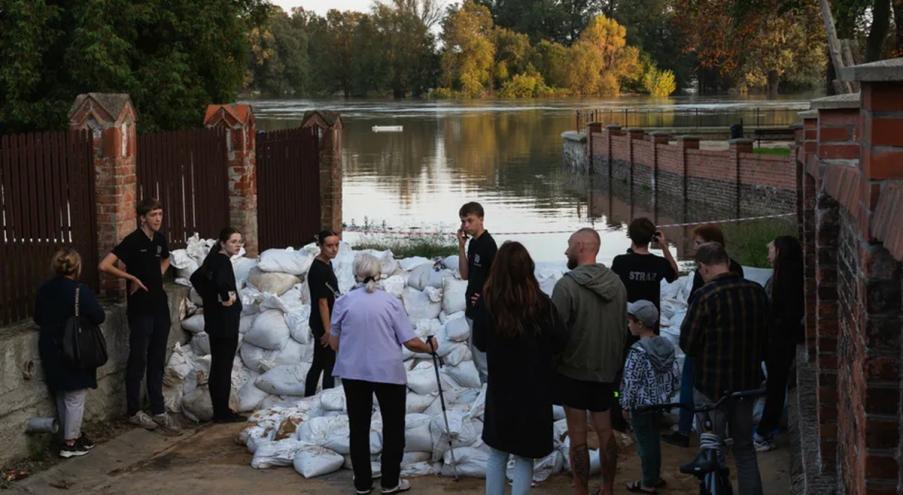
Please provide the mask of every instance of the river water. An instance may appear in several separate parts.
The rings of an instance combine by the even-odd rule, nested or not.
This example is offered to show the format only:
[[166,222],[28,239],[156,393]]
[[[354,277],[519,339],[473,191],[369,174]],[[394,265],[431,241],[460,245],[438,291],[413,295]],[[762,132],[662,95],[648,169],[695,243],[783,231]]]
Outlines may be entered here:
[[[756,110],[793,121],[797,111],[808,107],[808,97],[779,100],[675,99],[660,101],[637,98],[623,98],[615,100],[482,100],[473,102],[362,100],[252,100],[259,130],[296,127],[307,109],[340,111],[344,124],[343,145],[343,215],[345,224],[368,225],[406,231],[413,229],[454,231],[458,225],[457,210],[466,201],[478,201],[485,207],[485,225],[499,243],[509,239],[522,241],[537,261],[562,261],[568,234],[547,232],[572,231],[585,226],[595,226],[604,237],[599,259],[606,263],[629,247],[624,227],[634,216],[649,215],[658,224],[724,219],[724,214],[702,206],[688,209],[678,197],[668,202],[647,191],[623,191],[588,177],[575,177],[562,166],[562,132],[576,128],[576,109],[611,107],[612,114],[621,115],[624,108],[652,109],[643,125],[680,125],[693,113],[729,110]],[[402,126],[402,132],[373,132],[372,126]],[[687,229],[664,230],[670,237],[685,237]],[[686,243],[675,243],[679,255]]]

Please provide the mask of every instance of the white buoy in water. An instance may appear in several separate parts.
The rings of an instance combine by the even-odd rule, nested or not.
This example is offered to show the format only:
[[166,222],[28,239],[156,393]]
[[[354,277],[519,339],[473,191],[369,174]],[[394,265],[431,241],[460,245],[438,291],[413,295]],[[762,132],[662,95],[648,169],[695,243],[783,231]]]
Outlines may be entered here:
[[399,126],[372,126],[371,129],[372,132],[403,132],[403,126],[397,125]]

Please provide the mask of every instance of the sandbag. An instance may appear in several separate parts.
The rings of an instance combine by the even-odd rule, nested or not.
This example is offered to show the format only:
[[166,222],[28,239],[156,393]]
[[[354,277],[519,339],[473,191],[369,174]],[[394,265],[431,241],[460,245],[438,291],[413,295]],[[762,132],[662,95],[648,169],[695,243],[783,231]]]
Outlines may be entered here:
[[213,408],[209,392],[207,386],[197,388],[189,394],[183,397],[182,404],[182,410],[184,415],[195,422],[208,421],[213,418]]
[[452,255],[447,257],[442,260],[442,265],[447,269],[452,271],[457,272],[459,268],[459,255]]
[[438,392],[438,385],[433,365],[432,363],[424,361],[416,365],[414,368],[407,372],[407,387],[415,393],[421,395],[434,394]]
[[398,261],[400,268],[405,271],[410,271],[422,265],[427,264],[432,264],[431,260],[424,257],[415,256],[413,257],[405,258]]
[[441,303],[432,301],[426,293],[413,287],[407,287],[402,294],[402,298],[406,312],[412,321],[424,319],[437,319],[441,309]]
[[337,387],[329,389],[323,391],[319,394],[321,407],[325,411],[339,411],[346,412],[347,410],[345,393],[343,387]]
[[458,366],[465,361],[472,360],[472,353],[469,347],[466,343],[446,343],[444,346],[448,351],[443,358],[445,364],[451,366]]
[[251,467],[255,469],[265,469],[273,467],[292,465],[296,456],[297,452],[307,445],[292,438],[291,438],[269,442],[258,445],[251,462]]
[[462,342],[469,340],[471,334],[471,330],[466,318],[462,317],[457,318],[451,318],[446,322],[445,329],[445,333],[449,341]]
[[242,316],[251,316],[257,314],[259,311],[259,303],[262,301],[263,295],[259,290],[249,285],[240,290],[239,295],[242,302]]
[[261,348],[246,342],[239,347],[239,354],[245,366],[250,370],[256,372],[263,372],[267,371],[275,366],[275,357],[278,351],[272,351]]
[[233,270],[236,282],[236,287],[239,291],[244,288],[251,270],[257,266],[257,261],[253,259],[245,257],[240,257],[236,258],[233,258],[232,264],[233,266]]
[[403,276],[395,275],[381,281],[382,288],[388,293],[400,299],[401,299],[403,294],[406,282]]
[[260,310],[263,311],[270,309],[274,309],[279,310],[285,314],[303,310],[304,306],[301,300],[301,292],[299,288],[303,284],[299,284],[279,296],[272,294],[265,294],[260,304]]
[[164,371],[163,384],[169,386],[181,386],[186,377],[194,370],[193,360],[193,356],[190,356],[191,352],[188,348],[182,346],[178,343],[176,343],[171,354]]
[[481,385],[478,372],[473,361],[464,361],[456,366],[445,366],[440,370],[442,374],[447,376],[453,380],[458,385],[462,387],[475,388],[479,388]]
[[170,250],[170,264],[176,271],[176,278],[186,279],[190,279],[191,275],[198,269],[199,265],[198,261],[192,258],[185,249]]
[[[455,472],[460,476],[480,478],[485,478],[485,471],[489,456],[488,448],[460,447],[454,448],[454,457],[450,451],[446,451],[443,455],[443,465],[440,473],[444,476],[452,476]],[[452,469],[452,456],[456,462],[455,467],[456,468]]]
[[441,270],[434,269],[433,265],[425,264],[417,267],[410,272],[408,276],[408,286],[421,291],[428,287],[441,288],[443,284],[443,278],[446,276],[452,276],[450,272]]
[[287,395],[294,396],[303,396],[306,376],[310,368],[310,364],[306,363],[300,363],[293,365],[280,365],[260,375],[255,381],[255,385],[261,390],[271,394],[283,396]]
[[181,321],[181,327],[185,330],[193,334],[196,334],[204,331],[204,315],[200,312]]
[[[447,411],[449,428],[451,432],[452,448],[473,446],[480,438],[481,427],[478,431],[474,421],[467,417],[466,413],[461,411]],[[434,459],[437,460],[448,450],[449,435],[445,425],[444,419],[441,413],[431,416],[430,431],[433,442],[432,452],[434,453]]]
[[250,270],[247,281],[251,285],[259,291],[277,295],[281,295],[300,282],[300,279],[296,276],[291,274],[278,272],[268,272],[262,271],[258,265]]
[[433,403],[438,397],[434,395],[422,395],[408,391],[406,398],[406,414],[417,413],[421,413]]
[[[560,451],[554,450],[552,453],[540,459],[534,461],[533,481],[539,483],[547,480],[552,475],[561,472],[564,468],[564,457]],[[507,479],[513,479],[514,473],[514,461],[512,458],[507,465],[506,473]]]
[[267,396],[267,392],[259,389],[256,385],[256,376],[252,373],[249,379],[241,388],[239,392],[239,405],[238,412],[247,412],[256,410],[258,407]]
[[311,343],[312,337],[309,325],[310,309],[310,305],[305,305],[298,310],[287,313],[283,316],[289,329],[291,338],[297,342],[305,345]]
[[267,350],[278,350],[283,348],[290,337],[290,332],[282,312],[275,310],[267,310],[256,316],[251,328],[245,335],[244,340],[245,342]]
[[239,328],[239,334],[244,335],[251,327],[254,319],[252,316],[248,316],[242,315],[240,319]]
[[451,277],[446,277],[443,281],[443,292],[442,309],[449,314],[466,310],[466,291],[468,282],[464,280],[458,280]]
[[272,358],[274,366],[285,365],[292,365],[306,362],[307,363],[313,361],[309,357],[313,350],[306,349],[312,346],[299,343],[292,339],[288,339],[287,343],[283,349],[275,352]]
[[322,447],[311,445],[300,448],[296,453],[293,462],[294,469],[305,478],[310,478],[327,474],[337,471],[341,468],[344,462],[343,456]]
[[430,427],[431,417],[424,414],[407,414],[405,418],[405,450],[419,452],[431,452],[433,444]]
[[269,272],[276,272],[300,276],[306,275],[314,259],[314,255],[303,251],[296,251],[291,248],[285,249],[268,249],[261,254],[258,266],[262,271]]
[[190,343],[190,346],[195,355],[203,356],[211,354],[209,335],[205,332],[201,332],[192,336]]

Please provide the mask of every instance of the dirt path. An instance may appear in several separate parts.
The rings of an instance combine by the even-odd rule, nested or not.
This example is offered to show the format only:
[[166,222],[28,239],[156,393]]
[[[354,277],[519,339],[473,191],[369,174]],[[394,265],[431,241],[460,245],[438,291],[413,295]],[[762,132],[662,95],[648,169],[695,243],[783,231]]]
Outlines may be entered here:
[[[257,471],[249,467],[250,456],[245,447],[234,442],[241,425],[206,425],[179,437],[166,437],[141,430],[132,430],[96,448],[90,455],[64,462],[17,484],[8,493],[56,494],[89,493],[115,494],[128,493],[189,495],[196,494],[230,495],[251,493],[258,494],[351,494],[351,472],[344,470],[321,478],[305,480],[290,467]],[[758,455],[766,494],[771,495],[789,494],[789,454],[783,444],[779,450]],[[676,448],[663,443],[663,475],[669,486],[660,493],[677,494],[695,494],[699,491],[694,479],[677,471],[677,466],[695,454],[694,450]],[[455,482],[445,478],[431,476],[412,479],[413,493],[483,493],[483,479],[465,479]],[[632,447],[619,457],[617,494],[626,494],[625,482],[639,478],[640,463]],[[570,475],[560,473],[538,486],[532,493],[563,495],[570,491]]]

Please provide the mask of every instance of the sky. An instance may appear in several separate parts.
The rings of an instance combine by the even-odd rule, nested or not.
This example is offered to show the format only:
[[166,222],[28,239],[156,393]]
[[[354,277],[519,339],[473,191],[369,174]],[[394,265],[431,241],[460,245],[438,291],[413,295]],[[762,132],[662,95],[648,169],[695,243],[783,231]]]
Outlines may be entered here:
[[[302,7],[306,10],[311,10],[322,16],[326,14],[329,9],[336,9],[342,11],[347,10],[351,10],[363,12],[368,12],[374,0],[270,0],[272,3],[281,7],[288,13],[292,7]],[[449,4],[453,0],[444,0],[444,4]]]

